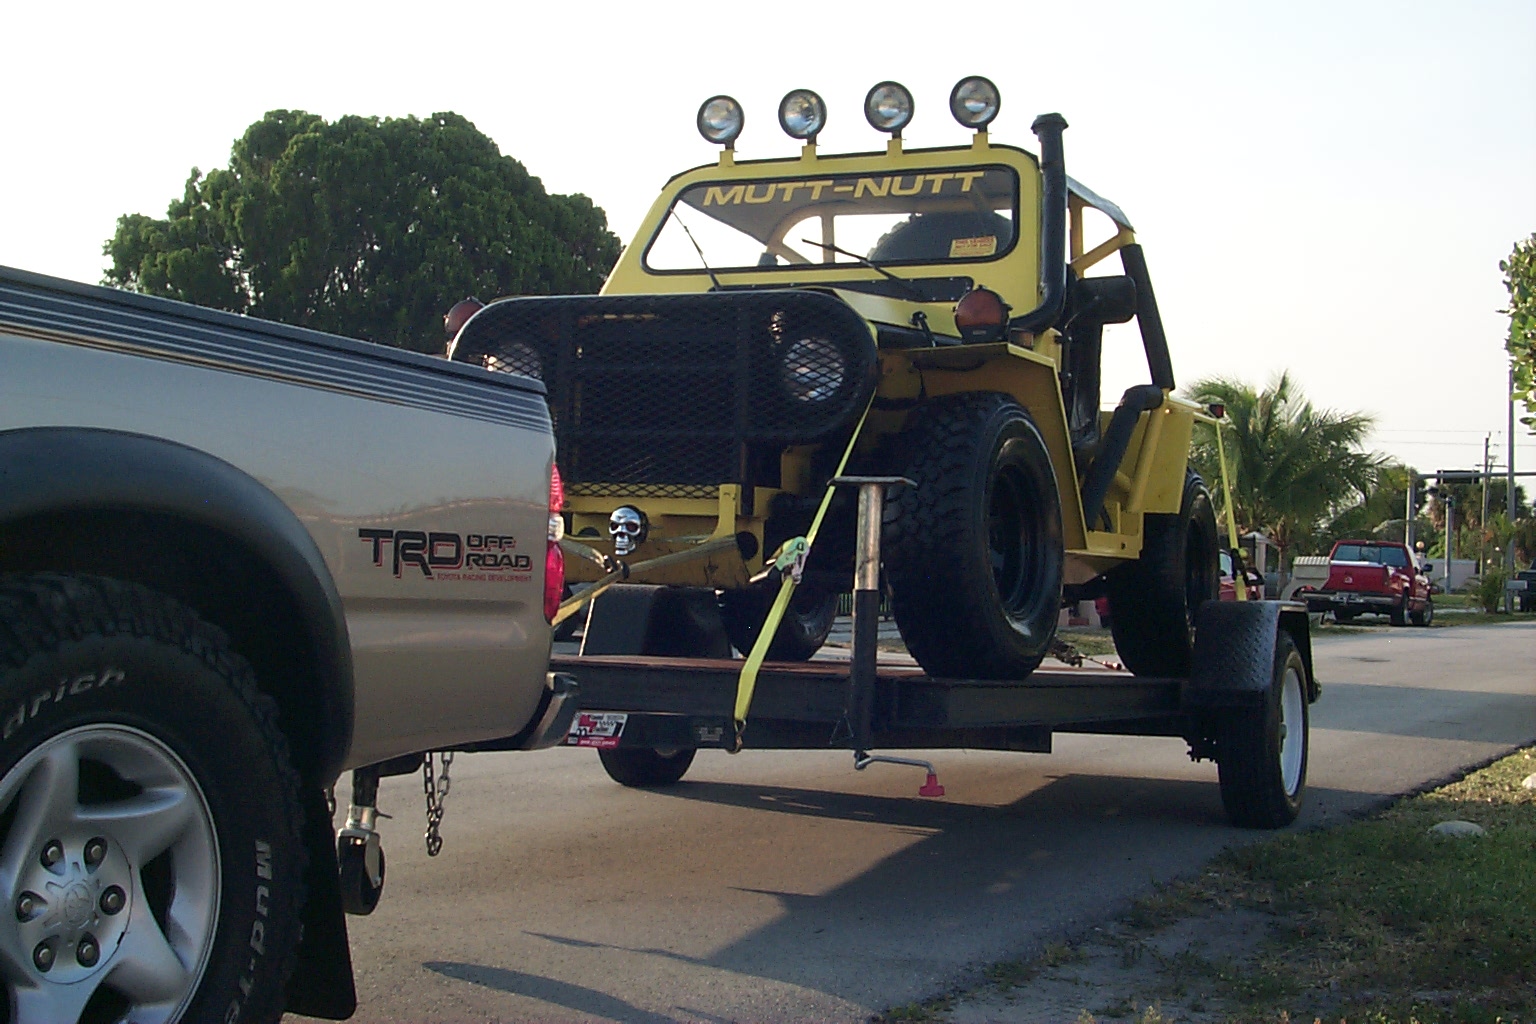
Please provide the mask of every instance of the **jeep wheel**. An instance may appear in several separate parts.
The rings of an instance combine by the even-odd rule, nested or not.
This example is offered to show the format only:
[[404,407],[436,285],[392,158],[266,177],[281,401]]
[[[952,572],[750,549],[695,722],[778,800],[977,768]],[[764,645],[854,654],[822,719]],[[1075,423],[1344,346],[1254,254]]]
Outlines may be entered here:
[[12,912],[0,914],[0,962],[13,1024],[91,1021],[277,1021],[298,944],[306,855],[302,844],[299,787],[271,701],[257,691],[250,666],[229,649],[222,635],[178,603],[141,587],[97,578],[38,575],[0,577],[0,769],[0,898]]
[[1187,474],[1178,514],[1145,514],[1142,552],[1138,559],[1107,574],[1107,590],[1112,616],[1112,634],[1120,660],[1136,675],[1170,678],[1187,676],[1191,669],[1194,617],[1202,602],[1219,599],[1219,539],[1209,491],[1201,478],[1191,470]]
[[665,750],[638,748],[615,748],[598,750],[600,762],[611,779],[627,787],[644,788],[668,786],[680,781],[693,762],[696,752],[693,748]]
[[[823,646],[835,620],[839,595],[805,587],[797,587],[767,653],[767,659],[779,661],[807,661]],[[720,598],[722,620],[731,643],[745,658],[753,648],[777,591],[777,587],[759,585],[743,589],[721,591]]]
[[1053,466],[1041,434],[1027,412],[1006,395],[974,392],[937,399],[919,411],[902,439],[910,446],[904,473],[918,485],[897,489],[886,507],[883,545],[894,615],[909,652],[932,675],[967,678],[1023,679],[1039,665],[1054,638],[1060,609],[1064,558],[1060,506]]
[[1424,606],[1422,610],[1410,612],[1410,617],[1413,625],[1421,627],[1427,627],[1432,624],[1434,615],[1434,607],[1431,599],[1426,598]]
[[1272,679],[1259,706],[1223,712],[1215,725],[1219,781],[1223,803],[1233,825],[1255,828],[1281,828],[1293,822],[1299,813],[1305,783],[1309,749],[1309,720],[1306,667],[1290,635],[1280,629],[1273,657]]

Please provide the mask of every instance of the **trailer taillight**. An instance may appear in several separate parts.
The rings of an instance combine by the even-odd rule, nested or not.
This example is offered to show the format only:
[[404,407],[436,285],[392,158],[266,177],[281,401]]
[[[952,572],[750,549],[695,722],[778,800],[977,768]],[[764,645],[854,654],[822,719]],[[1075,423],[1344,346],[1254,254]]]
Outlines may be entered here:
[[559,545],[564,532],[564,524],[561,512],[565,500],[562,480],[557,465],[552,463],[549,494],[547,550],[544,601],[544,613],[547,620],[552,622],[562,600],[565,582],[565,571],[563,553]]

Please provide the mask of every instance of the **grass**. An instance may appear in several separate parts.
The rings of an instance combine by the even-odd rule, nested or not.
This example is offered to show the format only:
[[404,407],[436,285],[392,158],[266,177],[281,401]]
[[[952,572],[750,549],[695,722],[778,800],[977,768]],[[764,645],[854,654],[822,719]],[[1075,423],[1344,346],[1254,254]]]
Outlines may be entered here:
[[[1275,936],[1252,962],[1236,967],[1210,964],[1216,989],[1234,1006],[1233,1021],[1338,1020],[1388,1024],[1451,1022],[1512,1024],[1536,1020],[1536,793],[1522,787],[1522,780],[1536,772],[1536,753],[1527,749],[1435,791],[1403,800],[1371,818],[1328,830],[1294,834],[1227,852],[1199,879],[1161,891],[1142,912],[1243,907],[1272,914]],[[1483,838],[1452,839],[1430,834],[1431,825],[1450,819],[1473,821],[1488,830]]]

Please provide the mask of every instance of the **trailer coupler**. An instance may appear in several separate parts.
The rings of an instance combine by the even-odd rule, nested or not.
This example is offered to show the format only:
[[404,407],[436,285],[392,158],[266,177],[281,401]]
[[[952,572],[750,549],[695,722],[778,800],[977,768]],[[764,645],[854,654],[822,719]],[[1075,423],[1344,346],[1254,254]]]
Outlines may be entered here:
[[926,782],[918,789],[918,795],[925,797],[941,797],[945,795],[945,789],[938,781],[935,769],[931,762],[919,759],[885,755],[875,755],[863,750],[855,750],[855,770],[861,771],[875,763],[882,763],[926,768],[927,774]]

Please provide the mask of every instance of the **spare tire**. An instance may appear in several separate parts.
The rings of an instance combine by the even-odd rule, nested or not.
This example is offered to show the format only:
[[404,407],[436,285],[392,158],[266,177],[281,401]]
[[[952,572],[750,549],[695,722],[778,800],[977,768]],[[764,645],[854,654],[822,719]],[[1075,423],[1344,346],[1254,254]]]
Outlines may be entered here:
[[1136,675],[1169,678],[1187,677],[1191,671],[1194,619],[1201,603],[1220,598],[1219,537],[1210,494],[1201,476],[1188,470],[1178,514],[1145,514],[1142,552],[1138,559],[1107,574],[1107,590],[1112,618],[1112,634],[1121,662]]
[[1022,679],[1034,670],[1050,649],[1059,617],[1064,563],[1061,511],[1055,472],[1042,435],[1026,410],[1008,396],[995,393],[966,393],[936,399],[917,411],[902,438],[908,449],[904,472],[917,486],[898,488],[886,506],[883,546],[895,617],[908,650],[930,675],[965,678]]

